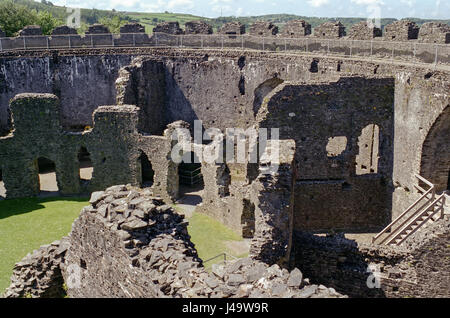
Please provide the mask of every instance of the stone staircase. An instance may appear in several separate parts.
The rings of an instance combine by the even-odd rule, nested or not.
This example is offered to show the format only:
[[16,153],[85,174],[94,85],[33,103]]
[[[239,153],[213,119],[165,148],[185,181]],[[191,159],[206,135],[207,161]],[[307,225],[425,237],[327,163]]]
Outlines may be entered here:
[[[438,220],[450,216],[450,198],[449,193],[445,192],[436,195],[435,186],[427,180],[417,174],[416,177],[419,181],[417,185],[415,186],[422,195],[400,215],[379,233],[372,238],[372,243],[388,245],[400,245],[409,237],[417,231]],[[428,186],[428,190],[426,190],[420,186],[420,182]]]

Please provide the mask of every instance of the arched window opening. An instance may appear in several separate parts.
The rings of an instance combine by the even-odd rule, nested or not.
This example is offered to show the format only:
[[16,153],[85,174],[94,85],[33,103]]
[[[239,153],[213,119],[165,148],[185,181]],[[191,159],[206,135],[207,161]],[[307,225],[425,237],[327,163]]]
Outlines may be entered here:
[[39,186],[41,194],[55,194],[59,191],[56,174],[56,166],[53,161],[49,159],[44,157],[37,158],[37,163],[39,175]]
[[140,165],[141,171],[141,187],[150,187],[153,185],[154,181],[154,171],[152,167],[151,163],[146,154],[142,151],[140,151],[140,155],[138,159],[138,164]]
[[78,153],[79,171],[79,176],[82,187],[84,185],[90,184],[89,183],[92,178],[93,170],[93,166],[91,158],[89,153],[86,147],[81,147]]

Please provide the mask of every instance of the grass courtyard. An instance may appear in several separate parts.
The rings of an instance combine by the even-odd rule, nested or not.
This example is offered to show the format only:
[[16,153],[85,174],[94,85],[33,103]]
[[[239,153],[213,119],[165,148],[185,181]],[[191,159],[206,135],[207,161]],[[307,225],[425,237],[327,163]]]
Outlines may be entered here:
[[[70,232],[72,223],[78,216],[82,208],[88,204],[88,198],[68,198],[59,197],[55,198],[33,198],[6,200],[0,201],[0,295],[9,286],[14,264],[19,261],[28,253],[44,245],[60,239]],[[200,256],[204,260],[225,252],[237,257],[247,256],[230,247],[230,243],[237,243],[242,242],[242,238],[216,220],[206,215],[195,213],[190,219],[188,230]],[[219,258],[204,265],[208,268],[214,263],[223,260]]]
[[71,225],[79,214],[82,207],[87,205],[88,198],[47,198],[46,199],[36,198],[16,199],[0,201],[0,295],[9,285],[14,264],[22,259],[28,253],[44,245],[60,239],[71,231]]

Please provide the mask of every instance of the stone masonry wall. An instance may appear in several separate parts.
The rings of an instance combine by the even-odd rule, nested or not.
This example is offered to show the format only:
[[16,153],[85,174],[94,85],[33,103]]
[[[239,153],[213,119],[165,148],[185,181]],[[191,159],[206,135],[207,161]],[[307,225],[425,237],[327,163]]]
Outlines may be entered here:
[[212,34],[213,30],[212,26],[203,21],[190,21],[185,23],[185,34]]
[[[140,53],[151,54],[153,63],[161,62],[165,65],[166,91],[169,118],[167,122],[183,119],[192,125],[194,118],[202,119],[204,128],[248,127],[253,124],[261,103],[270,91],[285,81],[302,78],[306,83],[312,80],[334,78],[347,75],[367,76],[374,73],[382,77],[395,77],[395,114],[393,118],[396,128],[394,136],[395,152],[393,172],[395,191],[393,195],[393,209],[394,217],[415,200],[414,185],[414,173],[420,173],[422,146],[433,124],[448,103],[448,81],[446,72],[431,70],[425,67],[399,66],[388,63],[345,60],[330,57],[313,59],[309,57],[287,56],[281,61],[275,54],[246,52],[245,56],[238,52],[190,51],[137,49]],[[53,78],[61,69],[66,76],[61,76],[61,107],[62,123],[70,123],[68,111],[83,115],[92,124],[92,118],[88,111],[77,110],[81,101],[89,102],[93,106],[113,103],[116,95],[113,83],[116,67],[130,59],[131,55],[107,55],[102,58],[96,55],[75,58],[71,56],[41,57],[30,57],[28,52],[21,58],[2,58],[5,67],[0,69],[6,85],[0,87],[3,92],[1,98],[6,101],[16,92],[41,90],[43,82],[45,90],[52,91]],[[146,155],[153,158],[152,165],[163,172],[155,174],[155,191],[169,199],[177,196],[176,166],[170,166],[165,158],[170,151],[170,145],[164,136],[147,136],[134,134],[144,142],[133,147],[132,155],[137,161],[139,145],[147,145]],[[66,138],[74,141],[66,153],[68,163],[57,169],[71,171],[62,173],[70,176],[70,186],[64,186],[65,181],[58,180],[61,189],[68,189],[77,193],[78,173],[77,152],[90,133],[70,134]],[[35,187],[25,180],[34,180],[35,170],[32,165],[23,164],[21,160],[8,160],[4,151],[0,163],[13,173],[11,177],[25,182],[15,182],[22,188],[15,193],[20,196],[33,195]],[[330,191],[340,191],[338,197],[352,201],[352,193],[356,194],[355,188],[373,187],[377,196],[387,188],[386,184],[365,177],[355,178],[353,184],[330,180],[328,186]],[[375,145],[373,137],[381,133],[370,124],[364,131],[359,131],[354,136],[361,144],[367,139],[367,145]],[[229,188],[239,192],[240,183],[236,181],[241,176],[248,176],[247,168],[229,165],[230,174],[238,177]],[[100,102],[110,98],[99,93],[94,83],[102,83],[100,73],[107,74],[108,91],[112,90],[112,101]],[[233,205],[226,205],[222,210],[224,220],[228,209],[242,211],[245,204],[244,198],[238,198]],[[338,137],[324,143],[324,148],[332,154],[342,146]],[[239,216],[231,215],[226,222],[238,231],[241,226]],[[358,158],[368,173],[374,166],[369,156]],[[105,172],[108,168],[108,161],[102,162],[107,156],[101,154],[95,155],[94,165],[105,165]],[[139,184],[139,165],[130,159],[131,165],[136,166],[132,175],[133,183]],[[314,200],[314,187],[325,187],[320,183],[311,185],[311,193],[301,192],[309,200]],[[370,196],[358,197],[358,205],[373,205]],[[213,78],[218,78],[212,82],[223,84],[214,87],[215,94],[208,94],[208,88]],[[90,189],[100,189],[112,184],[96,184],[91,180]],[[97,65],[94,74],[82,71],[93,64]],[[87,88],[89,93],[72,95],[83,87]],[[89,151],[93,155],[97,144],[93,141]],[[20,79],[25,71],[27,82],[22,84]],[[22,149],[33,149],[34,145],[25,144]],[[51,153],[59,151],[57,147],[52,146]],[[33,70],[50,69],[49,73]],[[218,116],[225,111],[229,116]],[[36,159],[33,152],[30,162]],[[10,137],[1,139],[7,143]],[[424,155],[430,159],[434,155]],[[164,149],[161,153],[155,150]],[[427,144],[434,145],[431,140]],[[389,191],[386,195],[389,201]]]
[[420,42],[435,43],[450,43],[450,27],[448,24],[429,22],[430,23],[425,23],[421,26],[419,31],[418,38]]
[[252,24],[249,29],[249,34],[253,36],[268,36],[266,37],[274,36],[278,34],[279,30],[277,26],[271,22],[270,22],[259,21]]
[[61,271],[61,266],[64,261],[64,257],[69,244],[65,237],[60,241],[56,241],[43,246],[24,257],[21,261],[15,264],[10,286],[3,295],[7,298],[60,298],[64,297],[65,293],[63,286],[64,282]]
[[297,37],[303,37],[311,34],[311,25],[305,21],[303,20],[289,20],[285,25],[283,29],[283,36],[296,38]]
[[[392,79],[380,78],[341,78],[337,82],[299,83],[284,82],[271,92],[266,98],[257,116],[261,127],[280,128],[280,139],[293,138],[297,147],[295,157],[298,172],[296,182],[294,210],[295,228],[308,230],[382,228],[389,219],[391,208],[391,188],[390,183],[393,166],[393,140],[394,84]],[[366,134],[367,128],[378,126],[380,134],[375,136],[373,128]]]
[[359,23],[352,26],[349,33],[349,38],[359,40],[371,40],[376,37],[381,37],[382,33],[381,29],[373,25],[369,27],[368,22],[364,21]]
[[314,35],[315,37],[326,38],[338,38],[342,37],[346,35],[345,31],[345,27],[338,21],[339,22],[326,22],[318,26],[314,29]]
[[419,28],[414,22],[406,20],[401,20],[393,23],[389,24],[385,27],[384,39],[389,40],[402,41],[406,41],[412,39],[418,39]]
[[244,25],[239,22],[227,22],[229,23],[225,23],[219,30],[218,33],[222,34],[226,34],[237,35],[245,34],[246,28],[245,30],[245,25]]
[[[293,239],[293,248],[295,256],[294,264],[303,270],[305,274],[311,277],[312,282],[325,284],[334,287],[337,291],[347,294],[351,297],[396,297],[403,298],[408,297],[423,298],[449,297],[450,285],[450,278],[447,270],[450,264],[448,258],[449,248],[448,244],[450,223],[448,218],[440,220],[425,228],[420,229],[409,238],[400,246],[359,245],[354,241],[346,239],[340,235],[321,237],[306,233],[296,232]],[[374,277],[380,281],[377,287]]]
[[69,269],[75,267],[80,269],[79,285],[68,284],[68,294],[70,298],[85,297],[267,297],[342,297],[342,295],[324,286],[311,285],[298,269],[289,271],[276,265],[270,266],[249,258],[239,260],[224,265],[214,265],[211,273],[207,273],[200,260],[187,232],[187,222],[170,207],[161,200],[151,196],[145,190],[140,192],[129,186],[118,185],[92,194],[90,201],[91,205],[83,209],[79,217],[74,223],[68,238],[70,245],[66,253],[63,267],[63,275],[67,282],[75,273]]

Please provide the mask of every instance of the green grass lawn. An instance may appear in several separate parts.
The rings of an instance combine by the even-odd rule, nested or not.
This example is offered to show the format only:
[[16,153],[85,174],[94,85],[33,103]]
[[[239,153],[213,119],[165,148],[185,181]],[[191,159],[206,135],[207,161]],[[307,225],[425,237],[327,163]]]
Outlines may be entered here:
[[[200,258],[204,261],[217,255],[224,252],[237,257],[246,257],[248,254],[238,255],[226,247],[225,242],[228,241],[240,241],[244,240],[240,236],[218,221],[207,215],[199,213],[194,213],[192,218],[188,219],[189,222],[188,231],[191,237],[191,241],[194,243]],[[208,270],[212,265],[213,263],[217,263],[223,261],[223,258],[219,258],[215,260],[207,263],[204,265]]]
[[[88,204],[88,198],[33,198],[6,200],[0,201],[0,295],[9,286],[14,264],[21,260],[27,254],[43,245],[60,239],[70,232],[72,223],[78,216],[82,208]],[[201,259],[206,260],[224,252],[237,257],[244,257],[248,255],[237,255],[224,244],[228,241],[242,241],[241,237],[218,221],[204,214],[196,213],[189,220],[188,231]],[[213,263],[218,263],[224,259],[219,258],[214,261],[206,263],[205,267],[209,269]]]
[[45,199],[33,198],[6,200],[0,201],[0,295],[9,286],[14,264],[22,259],[28,253],[44,245],[60,239],[71,231],[71,225],[79,214],[83,206],[88,204],[88,198],[63,198],[59,197]]

